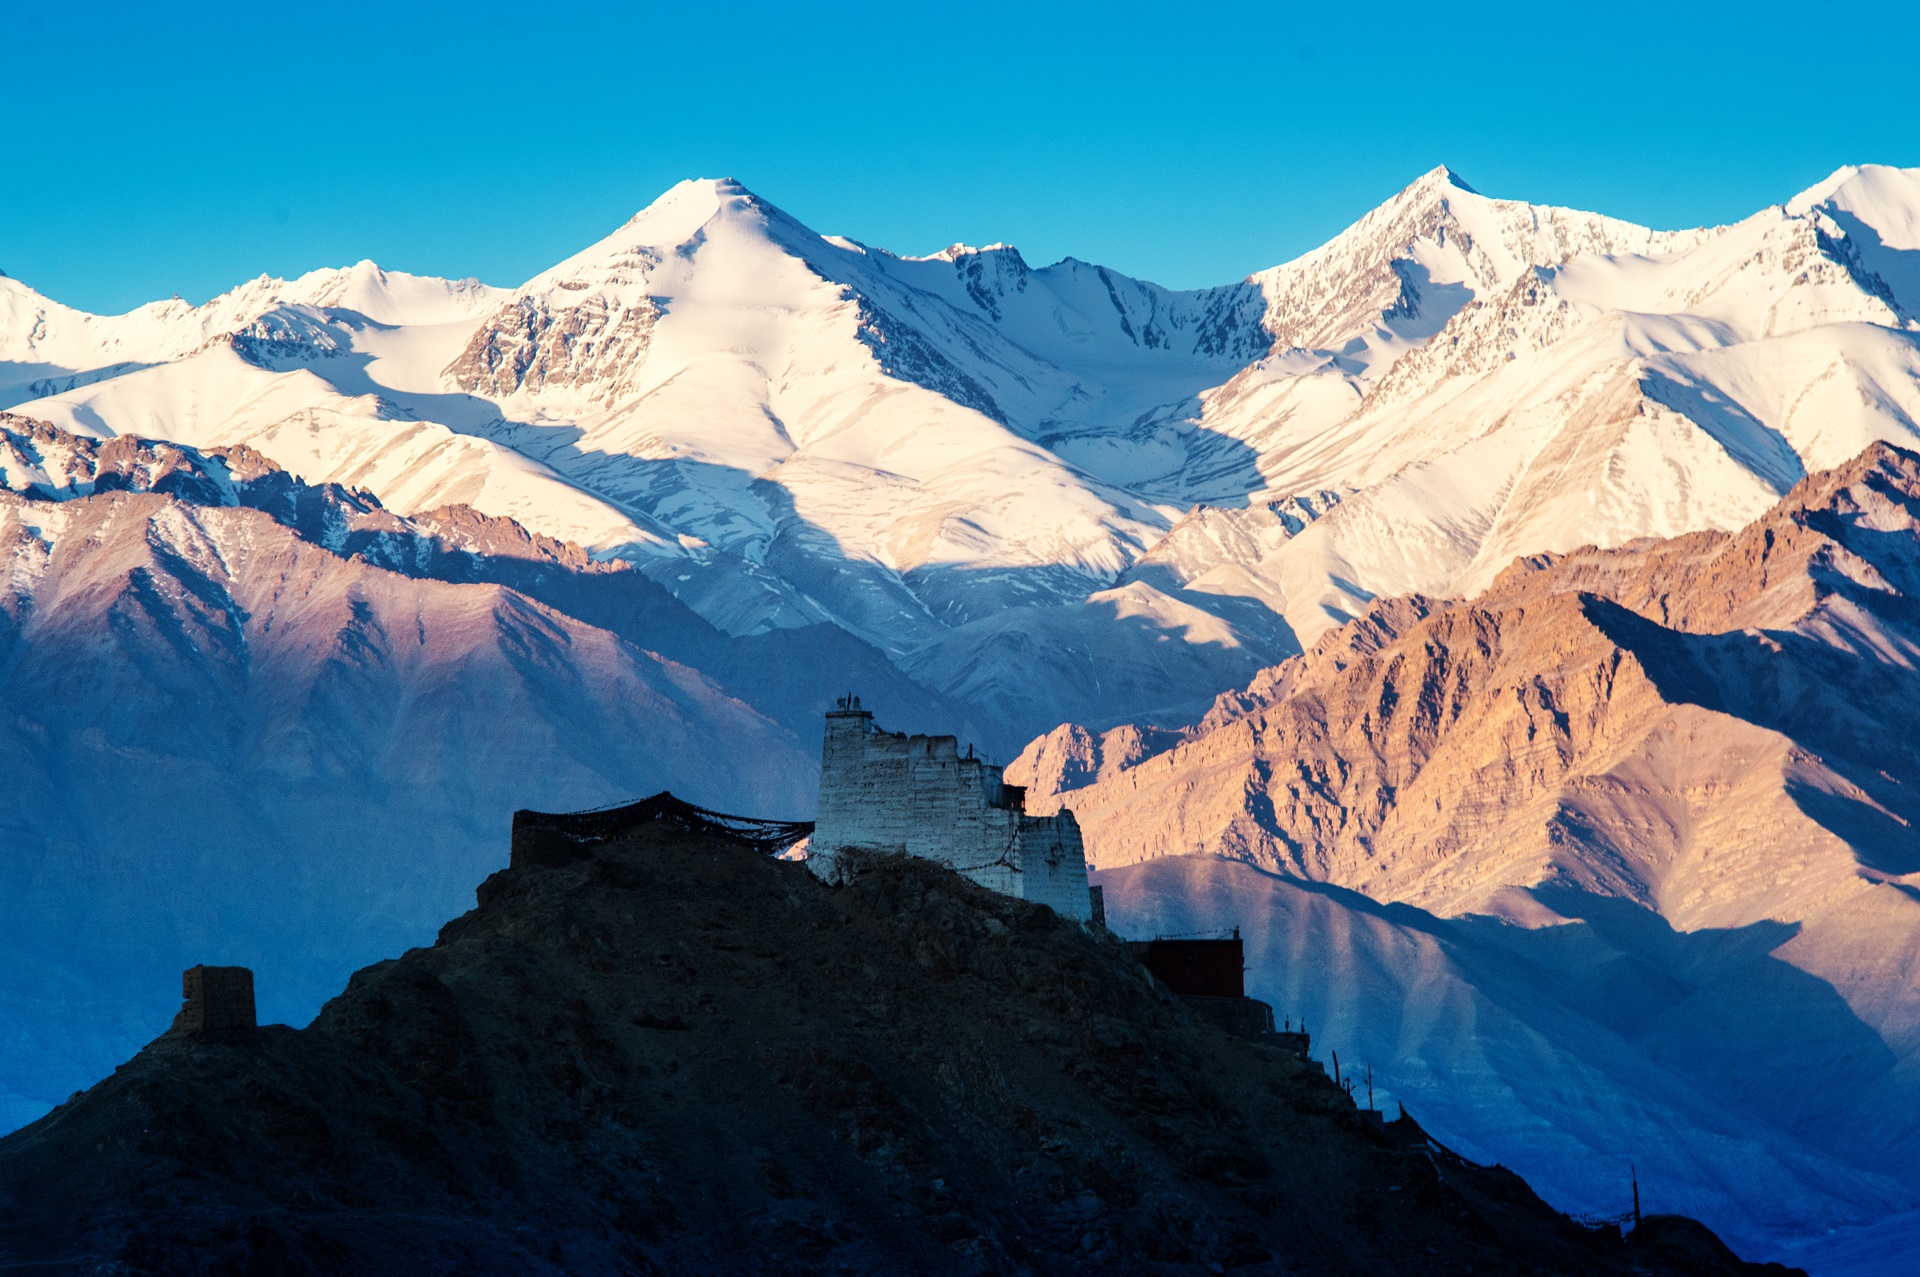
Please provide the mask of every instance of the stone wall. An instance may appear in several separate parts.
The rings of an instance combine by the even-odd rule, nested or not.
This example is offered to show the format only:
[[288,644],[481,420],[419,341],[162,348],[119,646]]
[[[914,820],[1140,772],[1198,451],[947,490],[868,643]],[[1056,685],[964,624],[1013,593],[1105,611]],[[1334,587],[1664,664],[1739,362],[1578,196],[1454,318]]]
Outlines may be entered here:
[[184,1004],[173,1022],[173,1030],[212,1037],[243,1036],[251,1033],[257,1025],[252,971],[247,968],[197,965],[184,971],[182,980]]
[[944,863],[988,889],[1047,905],[1065,917],[1085,922],[1091,914],[1084,849],[1077,823],[1070,811],[1047,817],[1028,816],[1023,811],[1024,789],[1004,783],[1001,767],[961,754],[954,736],[912,736],[875,729],[872,712],[860,708],[856,698],[826,716],[818,816],[809,861],[824,878],[833,879],[835,854],[842,848],[915,855]]

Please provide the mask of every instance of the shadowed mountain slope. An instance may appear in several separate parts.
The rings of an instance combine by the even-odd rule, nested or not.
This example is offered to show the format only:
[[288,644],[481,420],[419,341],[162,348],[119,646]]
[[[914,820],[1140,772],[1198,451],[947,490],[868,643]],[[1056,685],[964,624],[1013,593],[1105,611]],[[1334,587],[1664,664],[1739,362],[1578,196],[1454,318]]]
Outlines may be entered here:
[[1636,1246],[1554,1215],[1510,1172],[1474,1167],[1428,1145],[1409,1123],[1367,1123],[1318,1067],[1201,1024],[1112,939],[1060,921],[1048,910],[985,892],[928,861],[871,861],[839,890],[732,841],[653,824],[620,843],[587,849],[547,833],[517,839],[513,866],[482,884],[478,908],[444,927],[437,944],[362,970],[304,1031],[269,1025],[236,1042],[169,1033],[100,1084],[0,1144],[0,1262],[47,1272],[656,1273],[839,1272],[1248,1273],[1743,1273],[1697,1224],[1662,1223]]
[[0,413],[0,636],[0,968],[0,1129],[20,1125],[103,1073],[167,1022],[161,981],[196,958],[258,966],[273,1015],[304,1021],[354,967],[425,938],[502,854],[494,832],[516,807],[579,808],[671,787],[717,806],[798,817],[812,812],[820,714],[846,678],[883,686],[918,730],[969,721],[848,634],[782,630],[738,639],[715,629],[642,574],[460,505],[400,518],[363,490],[302,482],[244,446],[209,453],[125,436],[102,442]]

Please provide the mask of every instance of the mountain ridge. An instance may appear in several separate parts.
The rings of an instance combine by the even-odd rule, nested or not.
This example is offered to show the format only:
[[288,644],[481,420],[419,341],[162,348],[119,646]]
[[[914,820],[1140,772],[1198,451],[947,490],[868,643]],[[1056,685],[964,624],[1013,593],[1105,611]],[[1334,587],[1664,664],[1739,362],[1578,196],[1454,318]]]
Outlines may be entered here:
[[[75,384],[34,402],[34,411],[79,432],[130,430],[208,446],[247,441],[316,482],[351,467],[405,514],[404,490],[433,485],[547,533],[632,562],[730,633],[831,623],[892,654],[914,678],[950,695],[989,687],[1003,753],[1058,721],[1122,720],[1141,708],[1062,668],[1026,674],[1019,652],[1053,633],[1086,647],[1124,615],[1214,619],[1146,622],[1140,639],[1103,652],[1127,686],[1156,682],[1174,719],[1386,593],[1476,591],[1513,554],[1570,549],[1583,523],[1615,541],[1744,522],[1808,467],[1835,463],[1876,436],[1913,438],[1920,365],[1906,303],[1920,189],[1904,171],[1861,166],[1731,227],[1659,232],[1589,213],[1487,198],[1441,166],[1317,250],[1219,288],[1174,292],[1072,258],[1038,269],[1004,246],[904,257],[810,230],[732,178],[682,182],[603,239],[511,290],[416,280],[370,266],[251,285],[167,320],[192,338],[66,354]],[[1345,494],[1341,509],[1280,541],[1250,534],[1205,571],[1135,572],[1197,502],[1219,509],[1217,522],[1324,490]],[[15,369],[44,364],[18,287],[0,347]],[[1780,420],[1818,408],[1832,419],[1813,434]],[[221,364],[221,329],[230,333],[242,365]],[[1561,513],[1584,495],[1600,504],[1580,520]],[[1791,369],[1777,392],[1755,364]],[[1103,598],[1130,577],[1137,604]]]
[[[1739,1157],[1754,1170],[1811,1155],[1834,1165],[1790,1172],[1762,1198],[1703,1192],[1685,1207],[1751,1245],[1789,1200],[1806,1209],[1847,1172],[1902,1182],[1872,1190],[1889,1214],[1916,1188],[1906,1170],[1920,1128],[1903,1118],[1920,1048],[1920,1005],[1905,974],[1920,960],[1920,850],[1910,794],[1920,771],[1911,725],[1920,577],[1920,454],[1877,443],[1844,465],[1804,477],[1765,516],[1744,528],[1519,559],[1472,599],[1390,598],[1232,694],[1184,731],[1059,729],[1035,742],[1007,772],[1042,811],[1059,802],[1074,810],[1122,920],[1144,910],[1172,925],[1256,925],[1262,910],[1300,911],[1299,884],[1328,884],[1415,910],[1397,923],[1475,953],[1495,935],[1517,965],[1573,966],[1573,989],[1596,977],[1571,956],[1585,944],[1610,955],[1617,998],[1605,1009],[1548,986],[1506,1009],[1569,1053],[1569,1034],[1606,1032],[1580,1049],[1615,1078],[1583,1084],[1595,1112],[1614,1104],[1620,1077],[1651,1067],[1675,1082],[1669,1140],[1705,1150],[1729,1128],[1754,1144]],[[1386,1006],[1370,1011],[1334,984],[1315,993],[1323,1017],[1346,1017],[1444,1139],[1472,1139],[1469,1104],[1567,1106],[1518,1073],[1498,1100],[1450,1054],[1459,1045],[1394,1020],[1425,1000],[1417,982],[1375,990]],[[1520,1130],[1493,1147],[1548,1191],[1579,1198],[1583,1173]],[[1299,987],[1324,978],[1276,939],[1252,978]],[[1588,1129],[1586,1157],[1631,1157],[1626,1117]],[[1683,937],[1710,936],[1683,987],[1663,987]],[[1169,856],[1243,862],[1267,877],[1219,867],[1145,868]],[[1210,874],[1239,883],[1245,900],[1217,899]],[[1795,1004],[1807,1027],[1794,1032],[1771,1017]],[[1177,906],[1183,891],[1213,902],[1196,917]],[[1171,898],[1135,895],[1143,873]]]
[[10,554],[0,593],[0,745],[14,796],[0,820],[8,985],[0,993],[0,1122],[18,1125],[157,1028],[165,1008],[129,990],[202,944],[260,967],[277,985],[277,1014],[310,1014],[326,981],[379,950],[412,941],[496,852],[490,829],[518,804],[567,807],[624,799],[651,782],[707,799],[802,815],[812,810],[818,717],[845,676],[882,687],[916,727],[965,726],[967,712],[901,679],[882,655],[839,634],[777,633],[741,639],[717,631],[638,571],[458,505],[400,518],[363,490],[303,483],[243,445],[211,453],[122,435],[103,442],[0,413],[0,542]]

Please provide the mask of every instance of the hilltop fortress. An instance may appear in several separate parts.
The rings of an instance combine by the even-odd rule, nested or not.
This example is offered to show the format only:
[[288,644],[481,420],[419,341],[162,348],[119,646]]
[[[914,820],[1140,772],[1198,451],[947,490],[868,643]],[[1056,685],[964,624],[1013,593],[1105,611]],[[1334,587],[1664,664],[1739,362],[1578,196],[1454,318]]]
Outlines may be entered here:
[[839,878],[837,854],[849,849],[911,855],[938,861],[988,889],[1049,907],[1064,917],[1085,923],[1096,916],[1096,899],[1089,885],[1081,831],[1071,811],[1041,818],[1024,813],[1025,788],[1004,783],[1002,767],[960,753],[955,736],[906,735],[879,730],[856,696],[847,696],[827,713],[817,822],[807,864],[829,883]]

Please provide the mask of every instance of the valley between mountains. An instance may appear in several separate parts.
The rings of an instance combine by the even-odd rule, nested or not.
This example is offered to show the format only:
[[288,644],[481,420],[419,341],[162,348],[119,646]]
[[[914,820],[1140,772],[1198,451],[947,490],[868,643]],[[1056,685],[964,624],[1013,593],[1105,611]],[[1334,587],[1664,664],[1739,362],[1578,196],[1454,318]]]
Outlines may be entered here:
[[1669,231],[1481,194],[1444,167],[1424,175],[1314,253],[1216,288],[1177,292],[1075,259],[1036,268],[1005,244],[908,257],[810,229],[735,181],[683,182],[600,242],[513,288],[412,276],[368,263],[97,317],[0,276],[0,754],[9,777],[0,830],[0,1126],[26,1123],[163,1028],[178,970],[200,960],[255,966],[271,1017],[303,1024],[352,969],[423,941],[503,853],[510,811],[593,806],[665,788],[722,810],[811,815],[822,708],[854,690],[894,729],[958,732],[1077,812],[1120,926],[1142,934],[1242,926],[1256,992],[1374,1071],[1451,1146],[1520,1169],[1556,1206],[1616,1214],[1633,1164],[1663,1207],[1699,1216],[1747,1252],[1839,1275],[1919,1252],[1916,1099],[1915,581],[1920,405],[1920,171],[1856,166],[1731,226]]

